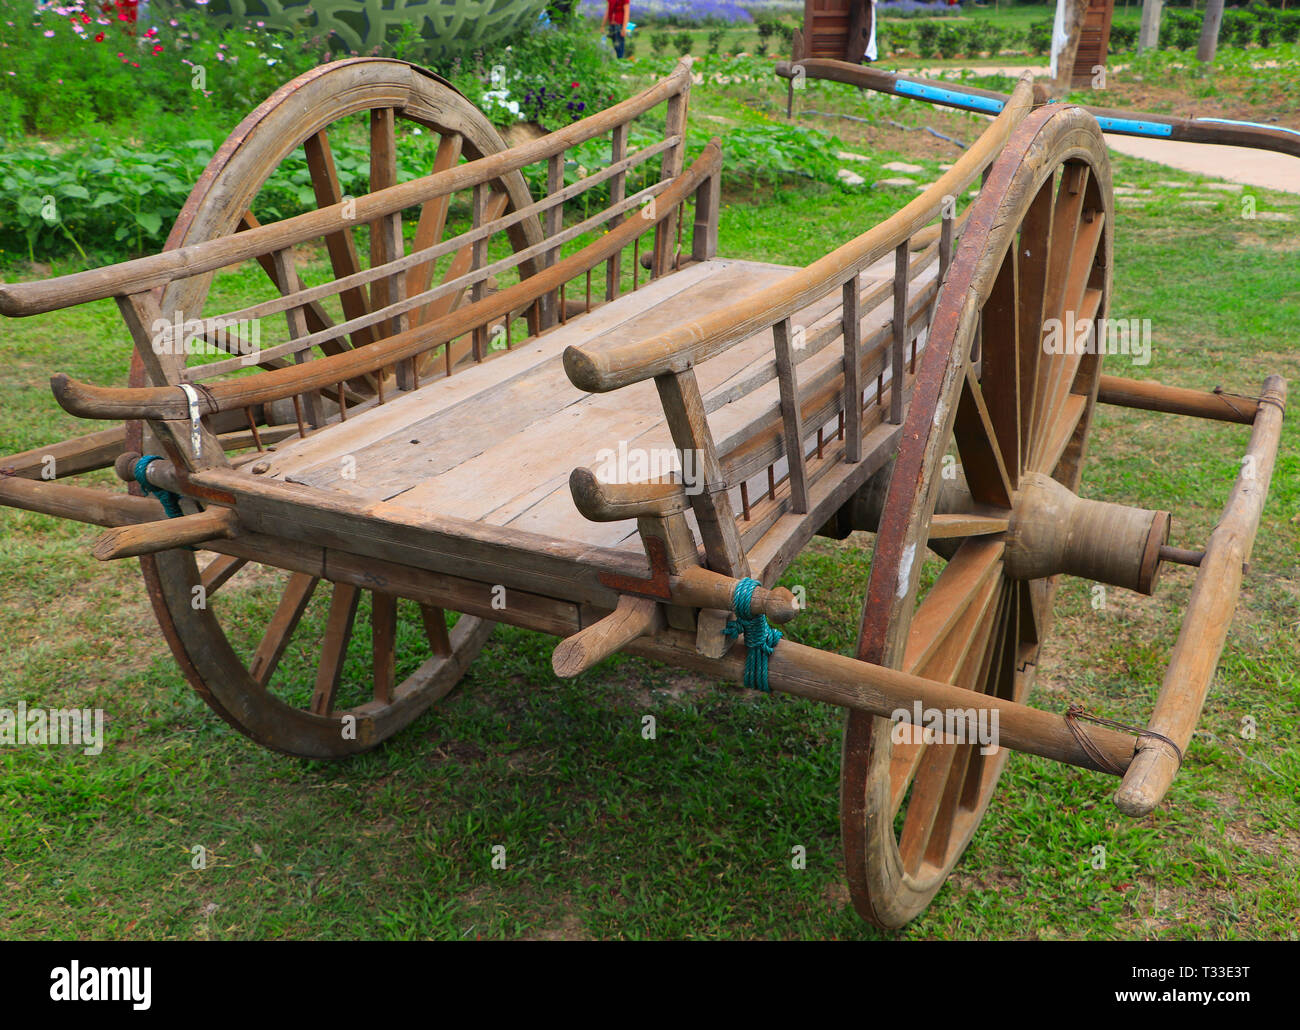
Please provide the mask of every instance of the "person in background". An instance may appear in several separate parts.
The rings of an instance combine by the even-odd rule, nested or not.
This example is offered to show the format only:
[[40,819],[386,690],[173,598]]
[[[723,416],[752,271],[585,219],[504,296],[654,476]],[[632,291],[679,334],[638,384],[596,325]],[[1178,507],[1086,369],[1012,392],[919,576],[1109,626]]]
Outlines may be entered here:
[[629,22],[629,0],[607,0],[607,7],[603,22],[608,27],[607,31],[619,59],[624,59],[627,30]]

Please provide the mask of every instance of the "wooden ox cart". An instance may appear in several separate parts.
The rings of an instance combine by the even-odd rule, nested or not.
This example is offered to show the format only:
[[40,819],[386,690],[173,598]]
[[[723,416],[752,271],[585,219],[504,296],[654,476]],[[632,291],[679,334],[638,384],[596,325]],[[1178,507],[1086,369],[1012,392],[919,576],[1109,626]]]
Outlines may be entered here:
[[[138,556],[163,634],[189,681],[220,716],[265,747],[312,758],[344,757],[377,746],[450,691],[499,621],[556,635],[555,672],[573,677],[619,649],[717,678],[845,707],[841,810],[847,873],[857,911],[880,926],[899,926],[924,909],[973,836],[1011,747],[1120,777],[1118,807],[1139,817],[1160,803],[1188,745],[1223,645],[1278,448],[1286,384],[1274,375],[1249,399],[1105,377],[1096,348],[1062,352],[1039,346],[1048,318],[1103,319],[1111,292],[1113,206],[1107,155],[1096,119],[1078,107],[1038,106],[1027,78],[951,170],[895,215],[802,269],[718,257],[719,142],[684,165],[689,63],[638,96],[553,134],[508,148],[473,106],[441,79],[402,62],[361,58],[323,66],[289,83],[242,122],[202,175],[161,254],[41,282],[0,285],[0,313],[22,317],[114,297],[134,345],[127,387],[51,379],[64,410],[115,427],[1,460],[0,501],[110,528],[93,547],[100,559]],[[1026,705],[1062,572],[1149,593],[1167,560],[1201,566],[1171,663],[1147,730],[1118,728]],[[1203,552],[1169,547],[1169,515],[1076,497],[1095,407],[1099,401],[1251,425],[1244,472]],[[848,657],[799,644],[769,627],[797,617],[795,596],[775,582],[816,533],[844,537],[854,529],[876,534],[857,654]],[[891,720],[913,721],[916,710],[997,714],[1000,751],[965,738],[891,740]],[[259,225],[259,194],[274,170],[303,152],[319,209]],[[359,115],[369,135],[370,193],[343,195],[329,141]],[[275,676],[314,592],[330,591],[314,676]],[[399,182],[400,122],[439,138],[430,173]],[[681,472],[628,482],[600,466],[631,452],[674,456]],[[216,272],[242,265],[265,284],[265,299],[231,311]],[[237,576],[276,585],[278,604],[250,614],[225,585]],[[131,495],[47,481],[114,465]],[[566,154],[589,139],[610,141],[605,168],[566,168]],[[314,245],[333,272],[309,282],[294,254]],[[632,123],[662,106],[664,134],[641,146]],[[445,239],[452,199],[469,204],[470,227]],[[265,327],[259,349],[230,325]],[[368,612],[369,642],[348,651]],[[977,201],[956,204],[984,176]],[[399,679],[413,649],[425,658]]]

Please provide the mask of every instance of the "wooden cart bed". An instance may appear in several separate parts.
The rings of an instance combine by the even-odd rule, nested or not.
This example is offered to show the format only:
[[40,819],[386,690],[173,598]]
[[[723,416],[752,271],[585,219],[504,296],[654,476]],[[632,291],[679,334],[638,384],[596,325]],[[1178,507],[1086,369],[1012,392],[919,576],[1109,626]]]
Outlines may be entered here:
[[[639,383],[610,394],[589,394],[572,385],[562,366],[563,349],[615,337],[643,339],[737,301],[790,275],[791,267],[716,258],[679,271],[577,317],[526,345],[349,419],[346,432],[316,435],[280,446],[258,465],[262,480],[281,480],[406,509],[524,530],[544,536],[595,545],[640,548],[634,522],[594,523],[575,508],[568,481],[573,468],[585,466],[595,470],[623,444],[624,453],[660,456],[676,454],[653,383]],[[699,366],[697,373],[722,462],[762,430],[779,426],[779,391],[775,377],[746,395],[730,396],[763,365],[772,365],[773,334],[767,329]],[[825,298],[796,314],[793,321],[813,329],[838,315],[838,306]],[[893,257],[868,268],[860,278],[863,289],[892,282]],[[835,362],[834,351],[813,356],[803,374],[816,376]],[[890,320],[892,299],[885,299],[865,320],[883,325]],[[740,513],[743,504],[736,486],[732,506]],[[774,474],[784,479],[783,458]]]

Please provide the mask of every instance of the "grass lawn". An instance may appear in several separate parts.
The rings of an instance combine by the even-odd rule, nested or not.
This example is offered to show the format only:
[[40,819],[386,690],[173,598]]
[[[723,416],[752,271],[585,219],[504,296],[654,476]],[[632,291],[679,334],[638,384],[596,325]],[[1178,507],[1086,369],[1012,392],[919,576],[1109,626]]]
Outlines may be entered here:
[[[1300,674],[1300,431],[1289,421],[1244,592],[1195,743],[1166,803],[1149,818],[1131,822],[1113,808],[1111,778],[1014,754],[986,819],[950,881],[923,917],[893,936],[865,927],[846,904],[837,820],[840,713],[816,703],[746,693],[651,663],[616,657],[573,681],[557,681],[549,667],[553,638],[501,627],[455,693],[378,751],[339,765],[291,759],[261,750],[218,719],[189,689],[157,632],[135,562],[97,563],[88,553],[98,529],[0,508],[0,632],[8,659],[0,670],[0,705],[103,707],[108,722],[104,752],[93,758],[63,747],[0,750],[0,877],[11,901],[0,914],[0,938],[614,938],[1295,938],[1300,896]],[[1300,197],[1253,191],[1257,211],[1291,219],[1242,218],[1242,197],[1166,168],[1117,157],[1116,258],[1114,316],[1152,319],[1152,363],[1106,362],[1110,373],[1251,394],[1269,371],[1300,380]],[[1172,567],[1154,599],[1113,591],[1099,612],[1086,582],[1064,583],[1033,701],[1056,712],[1075,699],[1115,719],[1142,724],[1152,706],[1193,577]],[[1247,429],[1101,407],[1084,474],[1083,495],[1173,511],[1176,544],[1199,547],[1215,524],[1246,445]],[[124,381],[129,345],[114,306],[107,302],[0,326],[0,453],[12,453],[86,430],[56,407],[46,385],[53,370],[101,384]],[[912,198],[914,190],[847,189],[788,177],[779,185],[733,182],[723,197],[721,254],[802,265],[868,228]],[[892,159],[918,162],[928,182],[960,151],[918,129],[927,123],[970,142],[982,120],[832,87],[800,101],[806,124],[836,133],[870,183]],[[810,609],[789,627],[794,640],[851,653],[872,550],[869,536],[812,543],[784,580],[806,588]],[[776,118],[785,96],[779,84],[757,81],[696,86],[691,109],[695,127],[726,137]],[[226,586],[232,608],[265,618],[270,594],[256,577]],[[256,272],[240,270],[217,281],[230,300],[250,297]],[[286,660],[284,677],[309,668],[305,653]],[[657,718],[657,739],[641,738],[645,714]],[[1191,207],[1181,192],[1206,192],[1213,202]],[[506,847],[506,869],[491,868],[493,846]],[[793,847],[806,847],[807,868],[791,868]]]

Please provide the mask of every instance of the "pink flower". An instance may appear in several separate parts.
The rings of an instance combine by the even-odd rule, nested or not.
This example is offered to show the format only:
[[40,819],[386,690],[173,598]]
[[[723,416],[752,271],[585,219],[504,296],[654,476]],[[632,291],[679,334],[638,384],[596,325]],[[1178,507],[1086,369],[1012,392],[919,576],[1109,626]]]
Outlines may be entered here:
[[47,38],[51,38],[55,36],[54,30],[46,30],[43,35]]

